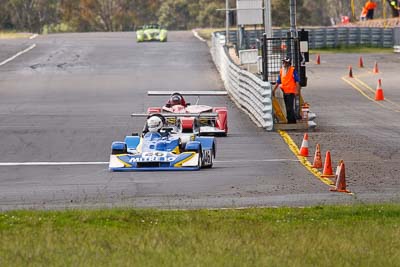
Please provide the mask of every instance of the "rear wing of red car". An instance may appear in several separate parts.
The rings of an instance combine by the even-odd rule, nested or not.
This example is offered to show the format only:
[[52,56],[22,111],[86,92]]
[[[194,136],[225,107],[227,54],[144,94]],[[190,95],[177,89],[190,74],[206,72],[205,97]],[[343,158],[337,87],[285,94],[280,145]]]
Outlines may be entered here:
[[172,118],[191,117],[199,118],[204,119],[202,118],[215,119],[217,116],[218,118],[218,113],[206,112],[202,113],[156,113],[152,114],[140,113],[135,113],[131,114],[131,117],[145,117],[145,118],[156,115],[160,115],[165,118]]
[[185,96],[224,96],[228,95],[227,91],[148,91],[148,95],[151,96],[170,96],[177,93],[182,95]]

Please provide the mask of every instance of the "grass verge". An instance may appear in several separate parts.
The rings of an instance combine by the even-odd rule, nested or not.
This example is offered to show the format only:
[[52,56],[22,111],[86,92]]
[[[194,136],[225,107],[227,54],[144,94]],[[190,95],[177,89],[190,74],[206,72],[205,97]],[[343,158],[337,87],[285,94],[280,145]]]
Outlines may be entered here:
[[28,38],[33,34],[28,33],[24,33],[10,32],[0,32],[0,39],[7,39],[24,38]]
[[[212,34],[213,32],[218,31],[224,31],[227,29],[223,28],[203,28],[201,29],[197,29],[196,31],[198,32],[199,36],[206,40],[211,40]],[[236,30],[236,28],[230,28],[230,30]]]
[[393,53],[393,48],[370,47],[361,47],[357,46],[351,47],[343,46],[341,47],[333,48],[313,49],[310,50],[310,53],[314,54],[323,53],[328,53],[332,54],[341,53],[351,53],[366,54],[371,53],[369,54],[378,53]]
[[208,210],[174,211],[125,209],[59,211],[13,211],[0,213],[0,266],[199,266],[397,266],[400,261],[400,205],[369,205],[367,206],[329,206],[306,208],[273,208],[230,210]]

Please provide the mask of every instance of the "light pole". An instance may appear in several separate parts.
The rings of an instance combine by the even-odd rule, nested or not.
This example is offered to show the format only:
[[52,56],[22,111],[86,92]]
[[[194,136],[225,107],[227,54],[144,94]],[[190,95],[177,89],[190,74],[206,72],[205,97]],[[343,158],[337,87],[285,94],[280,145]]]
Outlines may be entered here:
[[296,0],[290,0],[290,27],[291,37],[293,38],[297,37],[296,22]]
[[229,42],[229,0],[226,0],[226,6],[225,4],[226,14],[226,29],[225,44],[226,46]]
[[272,28],[271,11],[271,0],[264,0],[264,26],[267,39],[268,38],[272,38]]

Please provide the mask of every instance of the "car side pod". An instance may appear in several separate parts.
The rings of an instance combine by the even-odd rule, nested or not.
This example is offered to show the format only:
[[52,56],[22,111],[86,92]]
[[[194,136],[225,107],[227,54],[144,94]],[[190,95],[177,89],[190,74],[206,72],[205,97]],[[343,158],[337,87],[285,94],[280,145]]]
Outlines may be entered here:
[[228,131],[228,127],[227,123],[228,119],[228,112],[226,108],[227,107],[215,107],[213,110],[214,112],[218,114],[218,116],[216,122],[216,127],[220,129],[225,131],[225,135],[227,135]]
[[123,168],[124,166],[124,164],[118,159],[117,155],[124,154],[128,153],[127,152],[127,146],[125,142],[118,141],[114,141],[111,146],[111,153],[109,163],[109,170],[112,171],[116,168]]
[[198,141],[191,141],[187,143],[185,147],[185,151],[190,151],[197,152],[201,151],[201,143]]

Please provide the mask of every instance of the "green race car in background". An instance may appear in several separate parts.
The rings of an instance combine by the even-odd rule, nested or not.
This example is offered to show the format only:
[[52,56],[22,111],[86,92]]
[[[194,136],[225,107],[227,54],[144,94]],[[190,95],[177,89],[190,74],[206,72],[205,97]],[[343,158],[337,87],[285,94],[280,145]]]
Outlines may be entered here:
[[137,41],[137,42],[150,41],[155,41],[166,42],[167,40],[167,30],[161,27],[160,25],[156,24],[148,24],[150,25],[145,25],[137,29],[136,33]]

